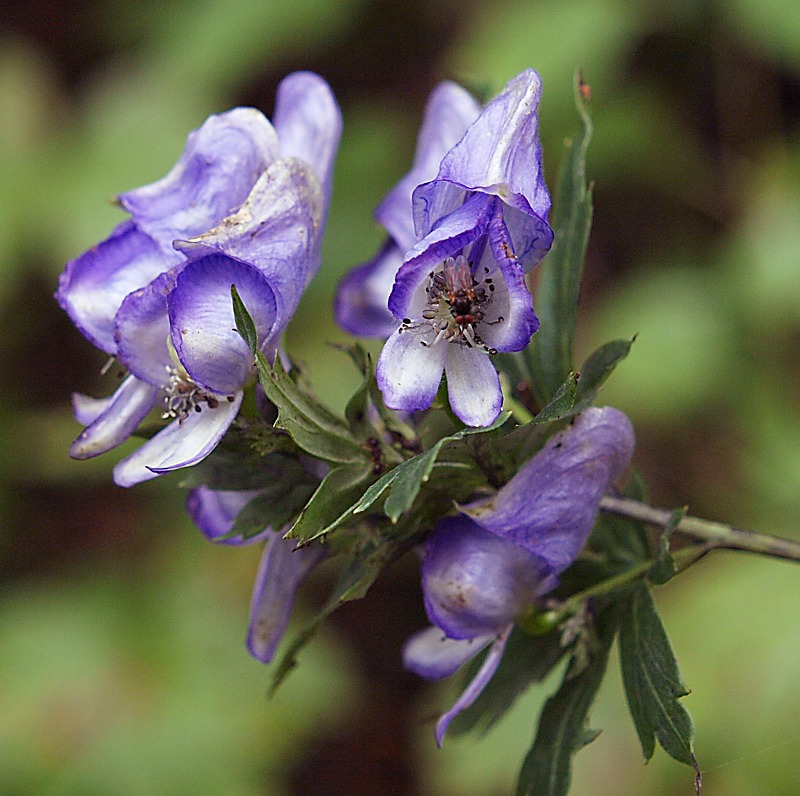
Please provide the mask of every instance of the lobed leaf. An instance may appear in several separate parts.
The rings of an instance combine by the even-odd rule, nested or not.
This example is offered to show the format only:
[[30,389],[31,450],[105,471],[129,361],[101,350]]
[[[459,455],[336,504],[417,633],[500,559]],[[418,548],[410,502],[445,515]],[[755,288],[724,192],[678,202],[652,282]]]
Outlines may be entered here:
[[275,425],[287,431],[298,446],[307,452],[327,462],[334,463],[345,463],[363,461],[370,455],[353,436],[344,420],[338,417],[296,383],[284,369],[279,356],[272,367],[261,352],[257,352],[256,357],[261,384],[267,397],[278,409],[278,418]]
[[689,693],[682,681],[675,656],[646,584],[639,581],[626,601],[626,608],[620,628],[619,649],[624,686],[629,707],[646,761],[652,757],[656,738],[667,753],[678,761],[694,767],[699,777],[699,767],[693,751],[694,727],[690,715],[678,699]]
[[592,741],[599,735],[599,731],[589,729],[586,724],[589,712],[605,673],[609,653],[619,622],[617,606],[613,605],[596,617],[597,643],[592,651],[590,659],[577,675],[571,677],[567,671],[558,691],[548,700],[543,709],[534,743],[524,761],[517,785],[516,796],[566,796],[570,786],[572,757],[578,750]]

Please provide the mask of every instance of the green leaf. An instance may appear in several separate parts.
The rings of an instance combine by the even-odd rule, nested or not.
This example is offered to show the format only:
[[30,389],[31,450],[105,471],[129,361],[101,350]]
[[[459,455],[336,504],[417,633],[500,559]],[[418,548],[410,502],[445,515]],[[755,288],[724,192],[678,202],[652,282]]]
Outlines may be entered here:
[[619,649],[624,686],[629,707],[641,744],[645,759],[649,760],[653,755],[656,738],[667,753],[678,761],[694,767],[699,777],[699,767],[693,751],[694,727],[690,716],[678,699],[689,693],[682,681],[675,656],[646,584],[640,582],[635,586],[628,599],[620,630]]
[[372,463],[363,461],[341,466],[331,470],[319,485],[289,531],[285,536],[307,543],[329,532],[328,527],[351,506],[358,497],[363,494],[366,485],[375,477]]
[[[534,636],[517,627],[511,633],[499,667],[487,686],[473,705],[465,710],[455,718],[448,731],[449,735],[459,735],[477,729],[483,732],[488,731],[529,687],[532,683],[541,682],[568,651],[561,644],[559,634],[555,632]],[[464,679],[471,680],[483,660],[479,656],[467,668]]]
[[333,463],[345,463],[363,461],[370,457],[370,453],[353,437],[346,423],[321,404],[317,399],[299,386],[284,369],[279,356],[272,367],[262,354],[257,352],[257,364],[261,383],[267,397],[279,410],[276,426],[287,431],[298,446],[307,452],[325,461]]
[[231,293],[234,317],[237,331],[247,345],[255,357],[258,350],[258,334],[254,321],[245,306],[236,288],[235,284],[231,284]]
[[575,676],[565,675],[558,692],[547,701],[542,712],[535,741],[523,764],[516,790],[517,796],[566,796],[571,782],[571,764],[574,753],[597,737],[599,732],[588,728],[586,724],[589,712],[605,673],[609,653],[619,622],[617,606],[613,606],[598,615],[596,622],[597,641],[587,665]]
[[223,538],[231,538],[241,535],[245,540],[258,534],[269,526],[276,530],[281,529],[295,517],[314,490],[313,484],[294,482],[290,480],[278,480],[266,487],[263,492],[255,497],[242,508],[234,519],[231,529]]
[[662,585],[668,582],[678,571],[670,551],[669,539],[671,535],[689,510],[686,506],[673,511],[670,521],[664,528],[659,541],[659,550],[653,564],[648,572],[648,579],[655,584]]
[[492,432],[504,424],[511,415],[504,413],[491,426],[484,428],[475,428],[463,429],[439,440],[428,450],[402,463],[373,485],[353,508],[354,513],[360,513],[369,508],[385,490],[389,489],[390,493],[384,504],[384,513],[394,522],[411,507],[423,483],[427,481],[441,451],[445,445],[458,441],[468,436]]
[[575,101],[582,125],[580,132],[571,144],[561,167],[553,219],[555,237],[552,249],[540,267],[540,278],[537,291],[537,311],[542,325],[525,352],[531,376],[531,388],[536,402],[541,406],[545,406],[574,369],[573,354],[573,342],[583,264],[592,221],[592,195],[586,181],[586,153],[592,133],[592,124],[581,95],[580,86],[576,80]]
[[294,456],[285,453],[277,452],[264,456],[256,455],[251,449],[238,446],[229,447],[224,443],[215,449],[209,457],[183,472],[180,484],[182,488],[192,488],[200,486],[221,490],[238,490],[267,488],[279,481],[289,481],[299,485],[312,485],[316,483]]
[[627,356],[634,341],[635,337],[630,340],[614,340],[603,345],[594,352],[586,361],[581,369],[575,397],[575,411],[582,411],[593,403],[602,386],[619,362]]
[[533,425],[547,423],[562,419],[572,414],[578,385],[578,374],[570,373],[564,383],[558,388],[550,401],[532,420]]

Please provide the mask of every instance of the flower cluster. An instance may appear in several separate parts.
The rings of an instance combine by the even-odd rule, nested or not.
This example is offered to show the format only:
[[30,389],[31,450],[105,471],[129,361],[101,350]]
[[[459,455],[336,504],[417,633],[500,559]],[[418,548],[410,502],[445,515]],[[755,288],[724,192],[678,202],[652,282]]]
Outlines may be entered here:
[[[428,104],[412,169],[385,198],[376,213],[389,238],[376,258],[352,271],[339,286],[334,309],[339,323],[354,334],[386,338],[372,381],[366,356],[364,385],[348,407],[346,421],[334,417],[277,366],[280,338],[317,268],[341,126],[340,112],[327,84],[313,73],[292,73],[279,86],[272,123],[251,107],[212,116],[189,137],[182,157],[163,179],[118,197],[129,216],[109,237],[67,265],[55,297],[83,334],[130,373],[111,397],[100,399],[74,395],[75,415],[86,427],[70,449],[74,458],[96,457],[128,439],[154,407],[160,406],[164,427],[114,468],[115,483],[126,487],[203,460],[228,433],[242,469],[210,484],[197,479],[187,501],[187,512],[210,541],[229,545],[264,544],[253,594],[247,643],[252,656],[269,663],[288,625],[297,590],[322,559],[345,551],[366,579],[344,590],[351,594],[367,588],[375,561],[385,563],[424,536],[422,591],[431,627],[410,639],[404,650],[405,665],[426,678],[445,677],[486,648],[490,648],[473,681],[436,726],[438,744],[454,716],[474,702],[496,671],[512,628],[552,588],[586,543],[603,496],[631,462],[634,435],[627,417],[612,408],[573,410],[537,427],[517,474],[488,498],[487,487],[508,479],[488,476],[486,462],[466,462],[464,450],[449,465],[456,474],[448,500],[424,491],[443,445],[480,432],[490,439],[504,399],[494,354],[522,351],[539,325],[525,276],[547,253],[553,241],[538,133],[539,76],[530,69],[515,77],[482,109],[465,90],[449,82],[436,87]],[[430,443],[412,414],[432,406],[444,373],[452,413],[467,427]],[[230,427],[259,372],[263,388],[249,417],[268,442],[260,449]],[[244,534],[236,518],[261,500],[273,506]],[[392,504],[409,509],[419,495],[429,506],[398,525]],[[382,516],[363,514],[391,485]],[[328,531],[349,521],[349,531],[328,544]],[[291,389],[266,393],[283,375]],[[230,466],[218,451],[208,469]],[[295,542],[297,524],[317,526]],[[232,285],[243,303],[234,309]]]
[[501,412],[502,392],[491,355],[525,349],[539,325],[524,276],[548,252],[554,236],[546,221],[551,201],[543,178],[537,114],[542,82],[535,71],[527,70],[510,81],[501,93],[482,110],[468,93],[451,82],[438,85],[428,103],[412,170],[390,191],[375,215],[391,236],[376,259],[354,270],[341,284],[335,307],[339,323],[353,334],[388,338],[376,367],[378,383],[388,407],[411,412],[428,408],[436,397],[443,371],[446,375],[449,401],[455,415],[469,426],[489,426]]
[[212,451],[231,424],[241,405],[244,388],[254,378],[252,355],[235,330],[229,289],[234,283],[253,315],[262,352],[274,358],[280,337],[321,259],[319,254],[341,124],[339,109],[326,82],[311,73],[295,73],[284,79],[278,90],[273,123],[253,108],[238,108],[210,118],[189,136],[183,156],[162,180],[118,196],[118,203],[131,215],[107,239],[69,263],[61,277],[56,298],[82,333],[97,347],[117,358],[130,374],[111,397],[97,400],[76,394],[74,401],[75,416],[86,428],[71,446],[71,456],[81,459],[102,454],[126,440],[160,401],[167,426],[114,468],[115,483],[127,487],[171,470],[197,463]]

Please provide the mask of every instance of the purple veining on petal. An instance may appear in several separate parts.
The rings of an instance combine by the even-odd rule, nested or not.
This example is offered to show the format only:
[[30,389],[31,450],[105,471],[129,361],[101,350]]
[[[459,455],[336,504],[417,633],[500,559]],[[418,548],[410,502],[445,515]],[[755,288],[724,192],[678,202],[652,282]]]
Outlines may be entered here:
[[[90,420],[89,424],[70,446],[70,457],[77,459],[88,459],[111,450],[129,438],[156,403],[159,391],[150,384],[139,380],[132,375],[127,377],[112,396],[102,400],[93,407],[91,414],[96,416],[91,419],[84,411],[81,418],[76,410],[76,418],[81,422]],[[103,409],[95,415],[96,409]],[[82,401],[84,410],[87,405]]]
[[153,478],[160,474],[197,463],[210,454],[235,418],[242,401],[243,393],[238,391],[230,401],[224,396],[219,396],[214,407],[208,405],[202,406],[199,412],[192,411],[183,419],[175,419],[128,457],[117,464],[113,471],[115,483],[119,486],[128,487]]
[[227,112],[209,117],[201,127],[188,136],[185,150],[171,171],[155,183],[121,194],[118,201],[131,215],[139,228],[165,247],[175,238],[189,238],[203,232],[240,207],[267,166],[279,156],[278,137],[271,123],[255,108],[236,108]]
[[456,344],[447,346],[447,358],[445,368],[447,379],[448,399],[454,414],[467,425],[473,427],[483,427],[491,425],[497,418],[502,410],[503,398],[499,376],[491,359],[486,353],[476,348]]
[[630,464],[634,446],[633,429],[627,417],[617,409],[592,407],[586,410],[566,429],[550,439],[495,496],[461,506],[460,510],[485,529],[517,544],[545,559],[557,574],[572,562],[585,544],[594,523],[601,497]]
[[144,381],[157,386],[163,386],[168,378],[168,368],[173,364],[168,346],[169,334],[169,323],[167,313],[167,296],[174,287],[176,277],[183,264],[161,274],[144,287],[129,294],[125,299],[115,317],[115,335],[118,359],[129,371]]
[[376,368],[376,379],[386,404],[390,408],[411,412],[428,408],[436,396],[447,356],[447,343],[442,341],[434,345],[423,346],[424,338],[412,331],[404,333],[399,329],[388,339],[381,352]]
[[247,646],[252,656],[266,664],[271,661],[289,623],[298,587],[325,555],[325,548],[315,545],[296,550],[294,540],[282,539],[280,533],[273,532],[268,535],[252,594],[250,617],[247,639]]
[[108,239],[96,245],[77,258],[69,262],[60,277],[56,299],[80,331],[93,345],[110,354],[116,354],[117,348],[114,333],[114,317],[125,297],[130,293],[144,286],[182,258],[176,253],[163,250],[150,238],[138,230],[129,220],[117,227]]
[[403,648],[403,663],[405,668],[427,679],[441,679],[451,675],[493,641],[496,637],[495,633],[463,639],[448,638],[439,627],[432,626],[418,632],[408,639]]
[[426,542],[422,573],[422,585],[427,615],[432,623],[442,629],[449,638],[462,639],[497,633],[528,608],[552,582],[550,568],[541,557],[507,540],[485,530],[466,517],[461,516],[442,519]]
[[271,338],[277,315],[277,305],[275,295],[267,279],[254,267],[221,254],[212,254],[189,263],[177,277],[175,286],[167,298],[172,343],[180,361],[193,381],[202,388],[218,394],[230,394],[240,389],[254,374],[253,354],[236,330],[231,294],[231,284],[235,286],[257,328],[259,348]]

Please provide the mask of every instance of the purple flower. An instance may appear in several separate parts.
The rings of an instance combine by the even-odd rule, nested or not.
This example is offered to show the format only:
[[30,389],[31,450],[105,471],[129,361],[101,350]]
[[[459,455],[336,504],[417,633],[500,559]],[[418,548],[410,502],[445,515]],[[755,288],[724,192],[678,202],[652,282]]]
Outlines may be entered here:
[[551,438],[496,495],[459,507],[463,515],[441,520],[425,544],[422,583],[426,612],[433,625],[410,638],[404,650],[404,665],[427,679],[445,678],[486,647],[491,646],[477,674],[451,708],[437,721],[436,739],[439,746],[452,719],[476,700],[498,668],[513,622],[556,585],[558,575],[574,561],[590,534],[603,495],[630,464],[634,446],[633,428],[625,415],[612,407],[586,409],[570,427]]
[[546,221],[551,201],[542,174],[537,112],[541,89],[540,77],[529,69],[511,80],[500,94],[482,110],[464,90],[449,82],[437,87],[428,104],[412,170],[388,195],[375,214],[391,237],[376,259],[354,270],[340,286],[335,309],[339,323],[354,334],[387,337],[375,374],[388,407],[415,412],[430,407],[445,371],[450,403],[455,414],[469,426],[486,426],[496,420],[502,405],[502,391],[490,355],[524,349],[538,325],[524,276],[550,249],[553,235]]
[[196,463],[212,451],[237,414],[245,387],[253,378],[252,354],[236,332],[229,289],[235,284],[257,326],[261,351],[273,358],[281,335],[319,264],[319,251],[329,197],[333,163],[341,128],[340,112],[327,84],[313,73],[290,74],[278,88],[273,124],[254,108],[238,108],[210,118],[188,138],[183,156],[162,180],[119,196],[119,203],[131,216],[110,237],[68,264],[60,279],[56,298],[83,334],[95,345],[121,361],[130,374],[111,398],[97,400],[75,395],[75,417],[87,427],[70,447],[73,458],[88,458],[105,452],[127,439],[159,400],[170,423],[114,469],[117,484],[128,487],[164,472]]
[[246,642],[251,655],[264,663],[270,662],[289,624],[297,590],[313,569],[326,555],[325,548],[316,544],[296,550],[294,541],[282,538],[286,529],[275,531],[269,527],[255,536],[245,540],[240,536],[223,539],[231,531],[235,517],[260,492],[256,490],[231,491],[215,490],[201,487],[191,491],[187,499],[187,510],[195,523],[210,541],[238,545],[265,542],[252,594],[248,630]]

